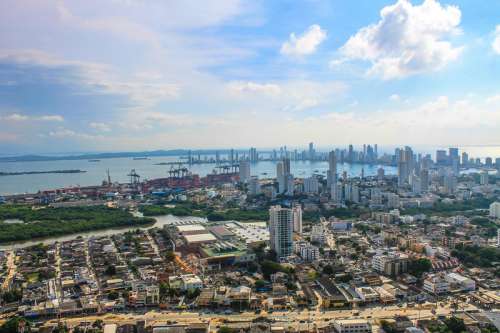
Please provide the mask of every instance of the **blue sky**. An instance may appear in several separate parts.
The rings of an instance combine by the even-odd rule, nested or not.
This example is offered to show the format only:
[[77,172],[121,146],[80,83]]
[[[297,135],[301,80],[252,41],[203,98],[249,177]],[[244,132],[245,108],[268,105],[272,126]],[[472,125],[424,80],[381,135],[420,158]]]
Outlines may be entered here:
[[387,144],[474,145],[500,144],[500,1],[375,1],[306,0],[259,1],[219,0],[210,1],[112,0],[64,1],[6,0],[0,3],[0,151],[7,153],[131,150],[180,148],[304,146],[311,140],[322,146],[369,143]]

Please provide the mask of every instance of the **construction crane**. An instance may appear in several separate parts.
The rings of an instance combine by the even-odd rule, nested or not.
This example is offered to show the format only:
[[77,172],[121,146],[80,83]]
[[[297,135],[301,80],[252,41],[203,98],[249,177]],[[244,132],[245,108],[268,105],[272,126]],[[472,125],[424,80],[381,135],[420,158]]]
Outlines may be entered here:
[[133,185],[137,185],[140,181],[140,176],[141,175],[137,174],[135,169],[132,169],[128,175],[126,176],[130,177],[130,184]]

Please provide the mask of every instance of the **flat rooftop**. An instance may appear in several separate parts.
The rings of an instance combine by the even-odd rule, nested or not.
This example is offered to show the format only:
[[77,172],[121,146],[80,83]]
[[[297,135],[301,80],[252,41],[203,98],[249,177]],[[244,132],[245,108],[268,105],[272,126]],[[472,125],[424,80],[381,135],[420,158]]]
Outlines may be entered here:
[[204,226],[197,224],[193,224],[189,225],[180,225],[176,226],[177,230],[182,233],[183,232],[203,231],[206,230]]
[[217,240],[215,236],[213,234],[209,233],[201,233],[203,234],[186,235],[184,236],[185,240],[189,243],[198,243],[209,242],[213,242]]

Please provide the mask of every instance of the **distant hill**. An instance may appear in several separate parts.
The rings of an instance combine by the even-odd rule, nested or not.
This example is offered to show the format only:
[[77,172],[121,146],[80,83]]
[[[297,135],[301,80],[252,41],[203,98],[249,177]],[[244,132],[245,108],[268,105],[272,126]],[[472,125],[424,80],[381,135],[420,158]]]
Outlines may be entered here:
[[[189,150],[185,149],[176,149],[172,150],[158,150],[152,151],[130,152],[119,152],[99,153],[75,155],[55,156],[33,155],[25,155],[4,157],[0,157],[0,162],[22,162],[45,161],[76,160],[92,160],[114,158],[123,158],[146,157],[173,156],[188,155]],[[222,150],[210,149],[203,150],[191,150],[192,155],[201,154],[199,155],[215,154],[217,150],[220,154],[226,154],[231,150],[227,149]],[[246,152],[249,150],[234,150],[234,152]]]

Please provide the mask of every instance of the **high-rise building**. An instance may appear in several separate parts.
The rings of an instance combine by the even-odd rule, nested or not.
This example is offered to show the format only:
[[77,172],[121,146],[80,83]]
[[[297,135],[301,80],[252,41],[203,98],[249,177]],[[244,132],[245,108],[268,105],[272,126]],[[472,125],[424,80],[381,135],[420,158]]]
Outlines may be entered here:
[[387,198],[387,207],[390,208],[399,208],[400,206],[400,202],[399,197],[397,194],[393,193],[388,193]]
[[304,178],[304,192],[308,194],[317,194],[319,191],[319,182],[317,178],[313,175],[313,176],[306,178]]
[[459,161],[459,149],[457,148],[449,148],[449,164],[452,165],[454,159]]
[[285,178],[285,194],[289,196],[293,196],[294,194],[294,186],[295,188],[294,178],[293,174],[289,174],[291,173],[287,174],[286,174],[284,178]]
[[436,153],[436,164],[440,165],[444,165],[448,164],[448,158],[447,154],[445,150],[437,150]]
[[234,162],[234,149],[231,149],[229,155],[229,161],[232,165]]
[[424,192],[428,191],[429,185],[429,171],[426,169],[421,169],[420,174],[421,186],[421,190]]
[[293,252],[293,213],[292,209],[284,208],[278,205],[279,206],[271,206],[269,210],[269,221],[270,241],[271,249],[275,251],[278,259],[283,260],[290,256]]
[[446,174],[444,177],[443,181],[444,185],[444,191],[448,194],[454,194],[457,185],[457,181],[456,177],[452,174]]
[[465,152],[463,152],[462,155],[462,159],[461,163],[463,166],[467,166],[469,163],[469,157],[467,153]]
[[250,162],[248,161],[241,161],[239,165],[239,176],[240,182],[245,183],[247,183],[250,179]]
[[332,183],[330,189],[330,194],[331,200],[335,203],[340,203],[342,200],[342,184],[340,184],[336,182],[337,183]]
[[257,162],[259,159],[258,154],[256,148],[251,147],[249,151],[249,161],[253,163]]
[[315,160],[315,151],[313,142],[310,142],[309,145],[309,159],[311,160]]
[[405,185],[407,179],[408,167],[407,162],[403,160],[400,160],[398,163],[398,186],[401,187]]
[[500,202],[495,202],[491,204],[489,208],[489,216],[498,219],[500,219]]
[[337,179],[337,162],[336,155],[335,151],[330,151],[328,157],[328,162],[329,168],[327,172],[327,186],[330,187],[332,183],[336,183]]
[[293,231],[298,234],[302,234],[302,208],[300,204],[296,204],[292,209],[293,219]]
[[377,179],[379,180],[383,180],[385,176],[385,169],[383,167],[379,167],[377,170]]
[[480,174],[480,185],[488,185],[489,183],[489,173],[486,171],[482,171]]
[[359,203],[360,202],[359,187],[355,184],[353,184],[351,188],[351,201],[355,203]]
[[259,180],[257,176],[252,176],[254,177],[251,177],[248,183],[248,190],[249,194],[253,196],[258,195],[262,192],[261,191]]
[[420,195],[422,191],[421,181],[419,177],[413,177],[412,180],[412,192],[417,195]]

